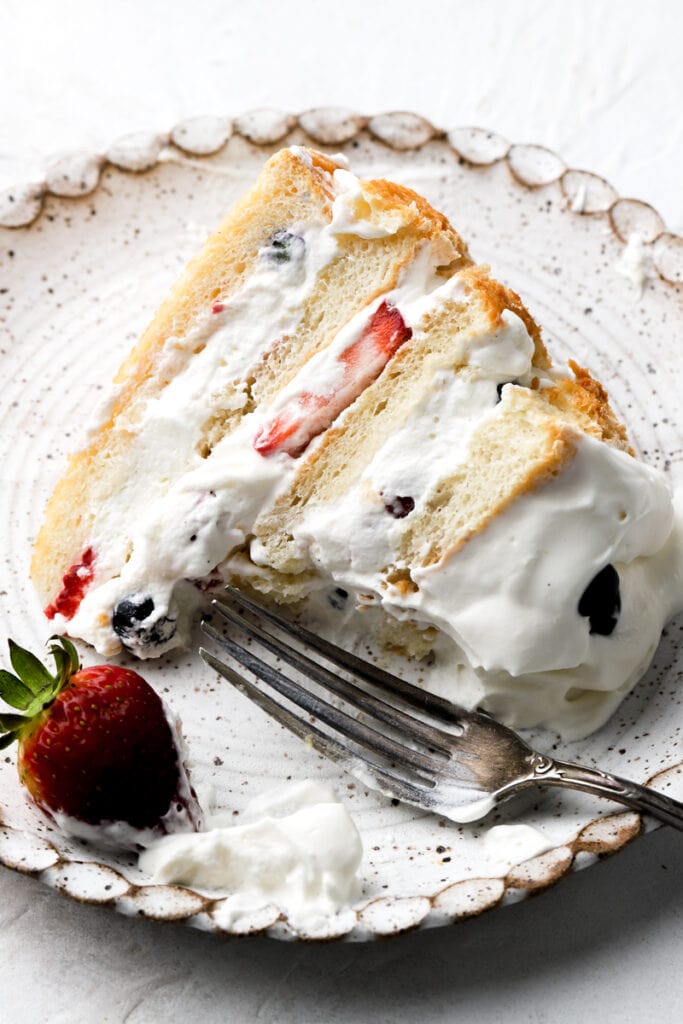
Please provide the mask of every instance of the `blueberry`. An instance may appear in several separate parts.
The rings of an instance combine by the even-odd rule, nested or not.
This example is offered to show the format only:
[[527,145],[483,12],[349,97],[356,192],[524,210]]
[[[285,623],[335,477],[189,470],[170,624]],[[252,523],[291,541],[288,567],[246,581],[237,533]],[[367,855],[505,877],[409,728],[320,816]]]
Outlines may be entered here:
[[154,618],[155,604],[151,596],[143,594],[134,594],[122,598],[114,607],[111,625],[125,647],[152,647],[166,643],[176,632],[176,616],[161,616]]
[[619,575],[613,565],[607,564],[591,581],[584,591],[578,605],[578,611],[580,615],[589,618],[591,635],[610,636],[616,626],[621,608],[620,585]]
[[288,263],[293,259],[298,259],[303,253],[305,245],[303,237],[282,230],[274,233],[267,243],[260,251],[263,256],[272,262],[280,264]]
[[342,611],[344,608],[349,596],[347,591],[342,588],[338,587],[328,594],[328,603],[336,610]]
[[395,518],[399,519],[404,518],[415,508],[415,502],[413,498],[409,496],[397,496],[385,501],[385,508],[387,512]]

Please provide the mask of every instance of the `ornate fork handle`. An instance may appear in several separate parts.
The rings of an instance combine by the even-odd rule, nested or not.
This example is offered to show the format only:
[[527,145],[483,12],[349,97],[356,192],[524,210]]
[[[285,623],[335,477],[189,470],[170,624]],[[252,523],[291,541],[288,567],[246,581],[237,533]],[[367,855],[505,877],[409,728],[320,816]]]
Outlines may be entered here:
[[608,798],[656,818],[663,822],[683,831],[683,803],[659,793],[654,790],[603,771],[553,759],[544,755],[535,754],[530,759],[533,768],[528,777],[530,783],[570,788]]

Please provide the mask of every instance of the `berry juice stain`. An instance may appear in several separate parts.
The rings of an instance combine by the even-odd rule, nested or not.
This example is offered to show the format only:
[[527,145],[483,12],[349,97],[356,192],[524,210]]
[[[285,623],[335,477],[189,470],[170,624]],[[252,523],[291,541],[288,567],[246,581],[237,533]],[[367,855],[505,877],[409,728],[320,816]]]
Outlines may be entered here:
[[58,614],[69,620],[76,614],[84,595],[94,576],[94,569],[95,555],[92,547],[88,547],[83,553],[79,562],[72,565],[62,579],[62,589],[54,602],[47,606],[45,610],[46,617],[51,620]]

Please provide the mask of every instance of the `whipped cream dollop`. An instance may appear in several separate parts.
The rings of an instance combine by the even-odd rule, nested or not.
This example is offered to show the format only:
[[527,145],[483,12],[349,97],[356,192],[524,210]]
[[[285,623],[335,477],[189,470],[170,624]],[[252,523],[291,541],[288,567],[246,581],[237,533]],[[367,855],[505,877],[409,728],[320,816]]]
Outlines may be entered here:
[[550,850],[557,844],[540,830],[525,824],[519,823],[510,825],[506,824],[491,827],[485,832],[483,844],[484,855],[490,863],[490,869],[495,872],[503,872],[527,860]]
[[[452,557],[413,573],[419,588],[411,603],[420,618],[436,624],[459,644],[472,666],[488,672],[506,670],[513,676],[579,666],[590,658],[592,644],[609,638],[591,634],[584,617],[576,613],[582,595],[590,581],[607,565],[624,566],[639,556],[647,558],[659,550],[671,532],[674,517],[667,482],[660,474],[624,453],[585,435],[579,441],[576,455],[553,483],[521,496]],[[596,659],[596,670],[610,671]]]
[[[666,500],[673,510],[673,522],[664,543],[654,554],[615,564],[622,604],[611,635],[591,634],[588,620],[578,615],[576,606],[566,605],[564,619],[555,620],[554,630],[561,635],[565,623],[581,623],[580,644],[587,647],[580,664],[513,675],[507,668],[474,667],[460,645],[443,628],[434,642],[430,660],[419,663],[419,683],[432,692],[469,708],[482,707],[514,729],[543,725],[569,741],[583,738],[602,726],[646,671],[656,651],[664,624],[683,609],[683,490]],[[381,631],[381,616],[387,600],[387,591],[380,591],[366,604],[368,593],[357,577],[354,584],[342,579],[344,599],[339,599],[335,591],[311,595],[309,604],[316,628],[335,643],[352,648],[360,657],[367,657],[368,639]],[[523,652],[525,639],[516,637],[542,615],[542,605],[514,608],[507,617],[494,618],[512,651]],[[476,791],[462,789],[447,816],[462,823],[483,817],[491,808],[485,797],[479,804]],[[544,653],[550,663],[555,657],[552,622],[530,647],[529,655],[538,658]],[[480,567],[482,574],[493,572],[501,552],[494,546]],[[507,588],[515,585],[504,582],[500,603],[494,602],[490,610],[495,617],[509,600]],[[402,608],[394,595],[389,614],[413,619],[413,613]],[[392,670],[405,675],[404,659],[395,657]],[[504,549],[506,512],[500,518],[500,541]],[[420,601],[412,594],[405,599],[406,606]],[[355,598],[361,602],[361,612],[354,611]],[[498,639],[503,651],[508,649],[503,639]],[[534,639],[533,627],[528,636]]]
[[[421,673],[426,685],[463,704],[482,705],[515,727],[543,724],[572,739],[598,729],[648,666],[665,622],[683,606],[683,527],[666,476],[614,447],[577,432],[574,456],[557,476],[512,501],[455,552],[446,551],[436,563],[409,567],[413,587],[401,588],[387,581],[386,566],[400,565],[399,546],[408,513],[425,508],[439,482],[467,463],[475,433],[505,415],[517,387],[547,387],[556,383],[562,371],[539,372],[533,365],[534,343],[521,319],[507,309],[495,326],[455,337],[449,365],[436,367],[427,393],[405,394],[406,418],[381,444],[359,478],[335,504],[309,502],[293,530],[292,543],[305,566],[317,572],[317,588],[342,587],[352,608],[373,605],[397,619],[439,629],[434,666]],[[195,448],[209,409],[229,413],[247,408],[250,372],[279,337],[294,334],[319,274],[336,257],[343,234],[371,240],[401,229],[401,219],[376,216],[359,180],[342,167],[333,172],[332,220],[305,226],[289,225],[265,246],[241,292],[202,316],[185,338],[168,338],[161,358],[169,383],[134,421],[136,461],[126,481],[124,498],[136,516],[124,516],[116,493],[98,514],[92,542],[104,582],[88,589],[73,619],[55,624],[92,643],[108,656],[124,645],[141,657],[155,656],[187,640],[181,581],[217,576],[235,550],[246,551],[252,566],[268,565],[267,553],[252,531],[290,484],[300,462],[284,450],[264,456],[253,447],[260,430],[306,398],[334,395],[343,383],[345,359],[381,307],[397,309],[415,341],[445,304],[468,299],[460,277],[441,277],[440,244],[427,241],[395,286],[346,323],[326,347],[311,357],[274,399],[248,414],[203,457]],[[609,573],[615,622],[610,632],[594,627],[589,614],[580,610],[587,589]],[[153,607],[148,627],[136,633],[112,628],[118,607],[136,602]],[[344,643],[362,635],[369,618],[359,614],[344,617]],[[395,517],[388,515],[384,495],[409,496]],[[314,457],[323,435],[312,439],[303,457]],[[345,411],[334,422],[343,429]]]
[[139,867],[157,882],[185,884],[215,894],[228,895],[220,908],[220,921],[226,925],[238,918],[272,904],[284,911],[294,927],[312,931],[350,908],[361,892],[358,871],[362,858],[362,844],[358,831],[347,810],[336,798],[330,787],[309,780],[281,786],[258,797],[247,806],[242,817],[243,824],[234,825],[232,816],[215,815],[207,819],[207,831],[166,837],[155,841],[139,857]]

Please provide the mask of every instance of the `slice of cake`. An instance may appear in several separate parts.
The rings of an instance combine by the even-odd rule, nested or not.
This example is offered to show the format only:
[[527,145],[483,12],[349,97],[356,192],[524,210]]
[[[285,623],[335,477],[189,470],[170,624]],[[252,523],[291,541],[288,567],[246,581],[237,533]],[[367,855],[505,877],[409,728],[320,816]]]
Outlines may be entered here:
[[[384,181],[360,183],[337,163],[319,153],[298,149],[281,151],[268,162],[254,187],[233,210],[185,272],[118,373],[100,427],[87,447],[75,456],[51,500],[35,548],[31,572],[50,619],[95,643],[103,653],[113,653],[120,645],[112,626],[112,606],[94,610],[94,594],[118,589],[115,580],[142,556],[140,530],[152,506],[161,508],[174,487],[180,489],[192,468],[213,473],[219,460],[214,449],[258,409],[266,407],[346,325],[412,273],[429,288],[469,262],[464,245],[443,217],[413,192]],[[183,515],[202,520],[196,546],[186,550],[184,533],[172,543],[180,577],[203,577],[250,531],[255,514],[279,476],[278,463],[260,457],[248,443],[231,470],[220,469],[216,487],[202,489],[195,513],[184,507]],[[154,619],[159,621],[137,653],[158,653],[170,640],[171,625],[161,622],[160,611],[168,602],[156,595]],[[148,567],[141,570],[132,592],[152,586]],[[233,516],[217,508],[227,489],[232,494]]]
[[468,675],[471,694],[520,724],[555,721],[570,704],[573,720],[604,717],[647,665],[668,612],[662,599],[644,627],[636,592],[644,564],[664,548],[673,526],[672,502],[665,478],[635,459],[601,385],[573,363],[569,373],[553,370],[538,328],[518,297],[472,263],[463,242],[443,217],[412,191],[389,182],[358,180],[340,162],[296,146],[278,153],[183,275],[120,370],[102,424],[85,450],[74,456],[51,501],[34,552],[32,575],[54,625],[112,655],[123,645],[143,658],[157,655],[186,640],[183,581],[237,582],[281,602],[328,596],[352,631],[363,621],[388,645],[419,657],[434,648],[438,660]]

